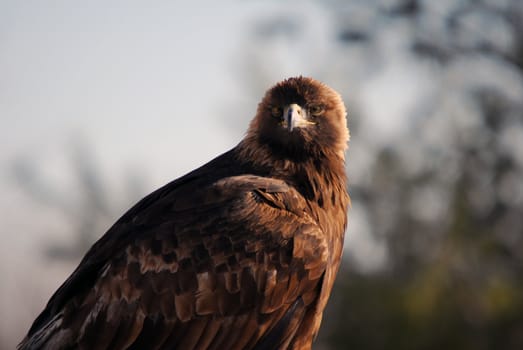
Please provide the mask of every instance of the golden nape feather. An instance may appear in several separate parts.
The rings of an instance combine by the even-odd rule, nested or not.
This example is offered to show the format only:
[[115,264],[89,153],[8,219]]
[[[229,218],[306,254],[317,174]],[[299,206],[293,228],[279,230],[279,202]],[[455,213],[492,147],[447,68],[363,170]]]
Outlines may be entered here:
[[58,288],[21,343],[20,349],[310,349],[317,332],[341,259],[349,198],[347,193],[344,155],[349,137],[344,106],[340,96],[329,87],[311,78],[297,77],[282,81],[267,91],[259,106],[245,138],[234,148],[195,170],[148,195],[123,215],[87,253],[72,275]]

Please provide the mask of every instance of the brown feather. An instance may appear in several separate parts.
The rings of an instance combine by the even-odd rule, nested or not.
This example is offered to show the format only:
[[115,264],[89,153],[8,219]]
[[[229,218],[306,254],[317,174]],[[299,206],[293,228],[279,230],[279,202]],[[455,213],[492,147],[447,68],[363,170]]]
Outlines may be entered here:
[[226,342],[229,335],[234,330],[233,327],[235,323],[237,316],[229,316],[227,317],[219,318],[219,322],[221,323],[220,328],[216,333],[216,335],[213,339],[209,346],[208,350],[215,350],[224,349],[223,343]]
[[[262,100],[245,138],[233,149],[201,167],[145,197],[118,220],[88,252],[76,270],[55,293],[20,345],[19,349],[66,348],[129,349],[309,349],[316,334],[340,263],[348,202],[344,164],[344,153],[348,139],[343,102],[335,91],[313,79],[299,77],[285,80],[269,90]],[[299,104],[307,123],[289,131],[283,119],[272,115],[273,107],[282,108],[292,103]],[[314,106],[319,106],[324,113],[313,117],[309,111]]]
[[209,318],[204,330],[198,342],[194,348],[196,350],[204,350],[209,349],[214,340],[222,325],[221,319],[213,318]]
[[185,330],[178,346],[179,349],[194,349],[200,339],[203,332],[205,331],[207,323],[209,322],[209,318],[195,318],[190,321]]

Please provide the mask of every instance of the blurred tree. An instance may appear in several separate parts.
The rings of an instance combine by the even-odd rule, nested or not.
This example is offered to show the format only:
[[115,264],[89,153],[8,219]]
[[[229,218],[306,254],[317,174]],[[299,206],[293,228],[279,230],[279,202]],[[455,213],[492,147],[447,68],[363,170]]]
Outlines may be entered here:
[[79,260],[101,234],[107,230],[114,220],[130,202],[135,201],[143,194],[143,179],[134,172],[129,172],[124,180],[125,193],[121,196],[115,195],[101,173],[98,165],[87,143],[83,141],[76,141],[72,143],[70,157],[74,179],[77,186],[74,194],[67,190],[65,186],[45,180],[44,169],[40,167],[33,158],[20,157],[11,164],[12,176],[16,183],[36,202],[61,212],[72,226],[73,245],[65,245],[61,242],[47,242],[42,244],[45,255],[48,259],[69,260]]
[[[329,55],[309,59],[317,44],[304,34],[314,22],[314,15],[299,16],[283,9],[279,15],[260,16],[247,40],[255,44],[246,54],[251,58],[245,71],[264,72],[269,71],[261,53],[292,44],[294,64],[299,67],[307,62],[306,70],[338,87],[346,87],[352,140],[348,163],[353,203],[363,208],[369,233],[376,242],[386,241],[386,258],[379,268],[365,269],[351,246],[351,227],[347,239],[348,253],[326,315],[318,347],[338,349],[523,349],[523,2],[516,0],[494,1],[394,1],[323,2],[317,8],[330,13],[327,32],[332,34],[326,45]],[[384,75],[394,87],[396,98],[414,96],[412,105],[399,117],[392,111],[385,122],[387,106],[396,102],[384,94],[379,121],[373,121],[371,113],[376,107],[369,105],[369,94],[379,94],[369,82],[380,81]],[[385,123],[393,132],[380,132],[379,123]],[[385,75],[407,66],[392,78]],[[361,218],[351,217],[350,222],[362,222]],[[272,75],[282,73],[273,68]]]

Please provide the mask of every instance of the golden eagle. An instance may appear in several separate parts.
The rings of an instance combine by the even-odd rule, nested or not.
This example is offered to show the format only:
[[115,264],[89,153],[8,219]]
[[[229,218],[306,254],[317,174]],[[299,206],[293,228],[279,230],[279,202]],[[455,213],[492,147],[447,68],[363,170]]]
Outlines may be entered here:
[[74,272],[53,295],[20,344],[21,349],[310,349],[320,323],[340,263],[349,202],[346,185],[344,152],[349,138],[344,104],[337,92],[312,78],[297,77],[287,79],[270,88],[263,98],[244,139],[234,148],[195,170],[148,195],[123,215],[87,253]]

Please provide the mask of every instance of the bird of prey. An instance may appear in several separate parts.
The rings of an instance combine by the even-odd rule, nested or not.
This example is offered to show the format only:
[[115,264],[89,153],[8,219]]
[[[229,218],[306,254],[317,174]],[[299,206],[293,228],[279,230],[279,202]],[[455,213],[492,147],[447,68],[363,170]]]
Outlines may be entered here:
[[244,138],[237,146],[204,165],[149,194],[130,209],[91,247],[75,270],[53,295],[20,344],[19,349],[260,349],[311,349],[340,263],[349,202],[346,186],[345,156],[349,135],[346,123],[346,111],[340,95],[328,86],[313,79],[299,76],[281,81],[268,90],[262,100]]

